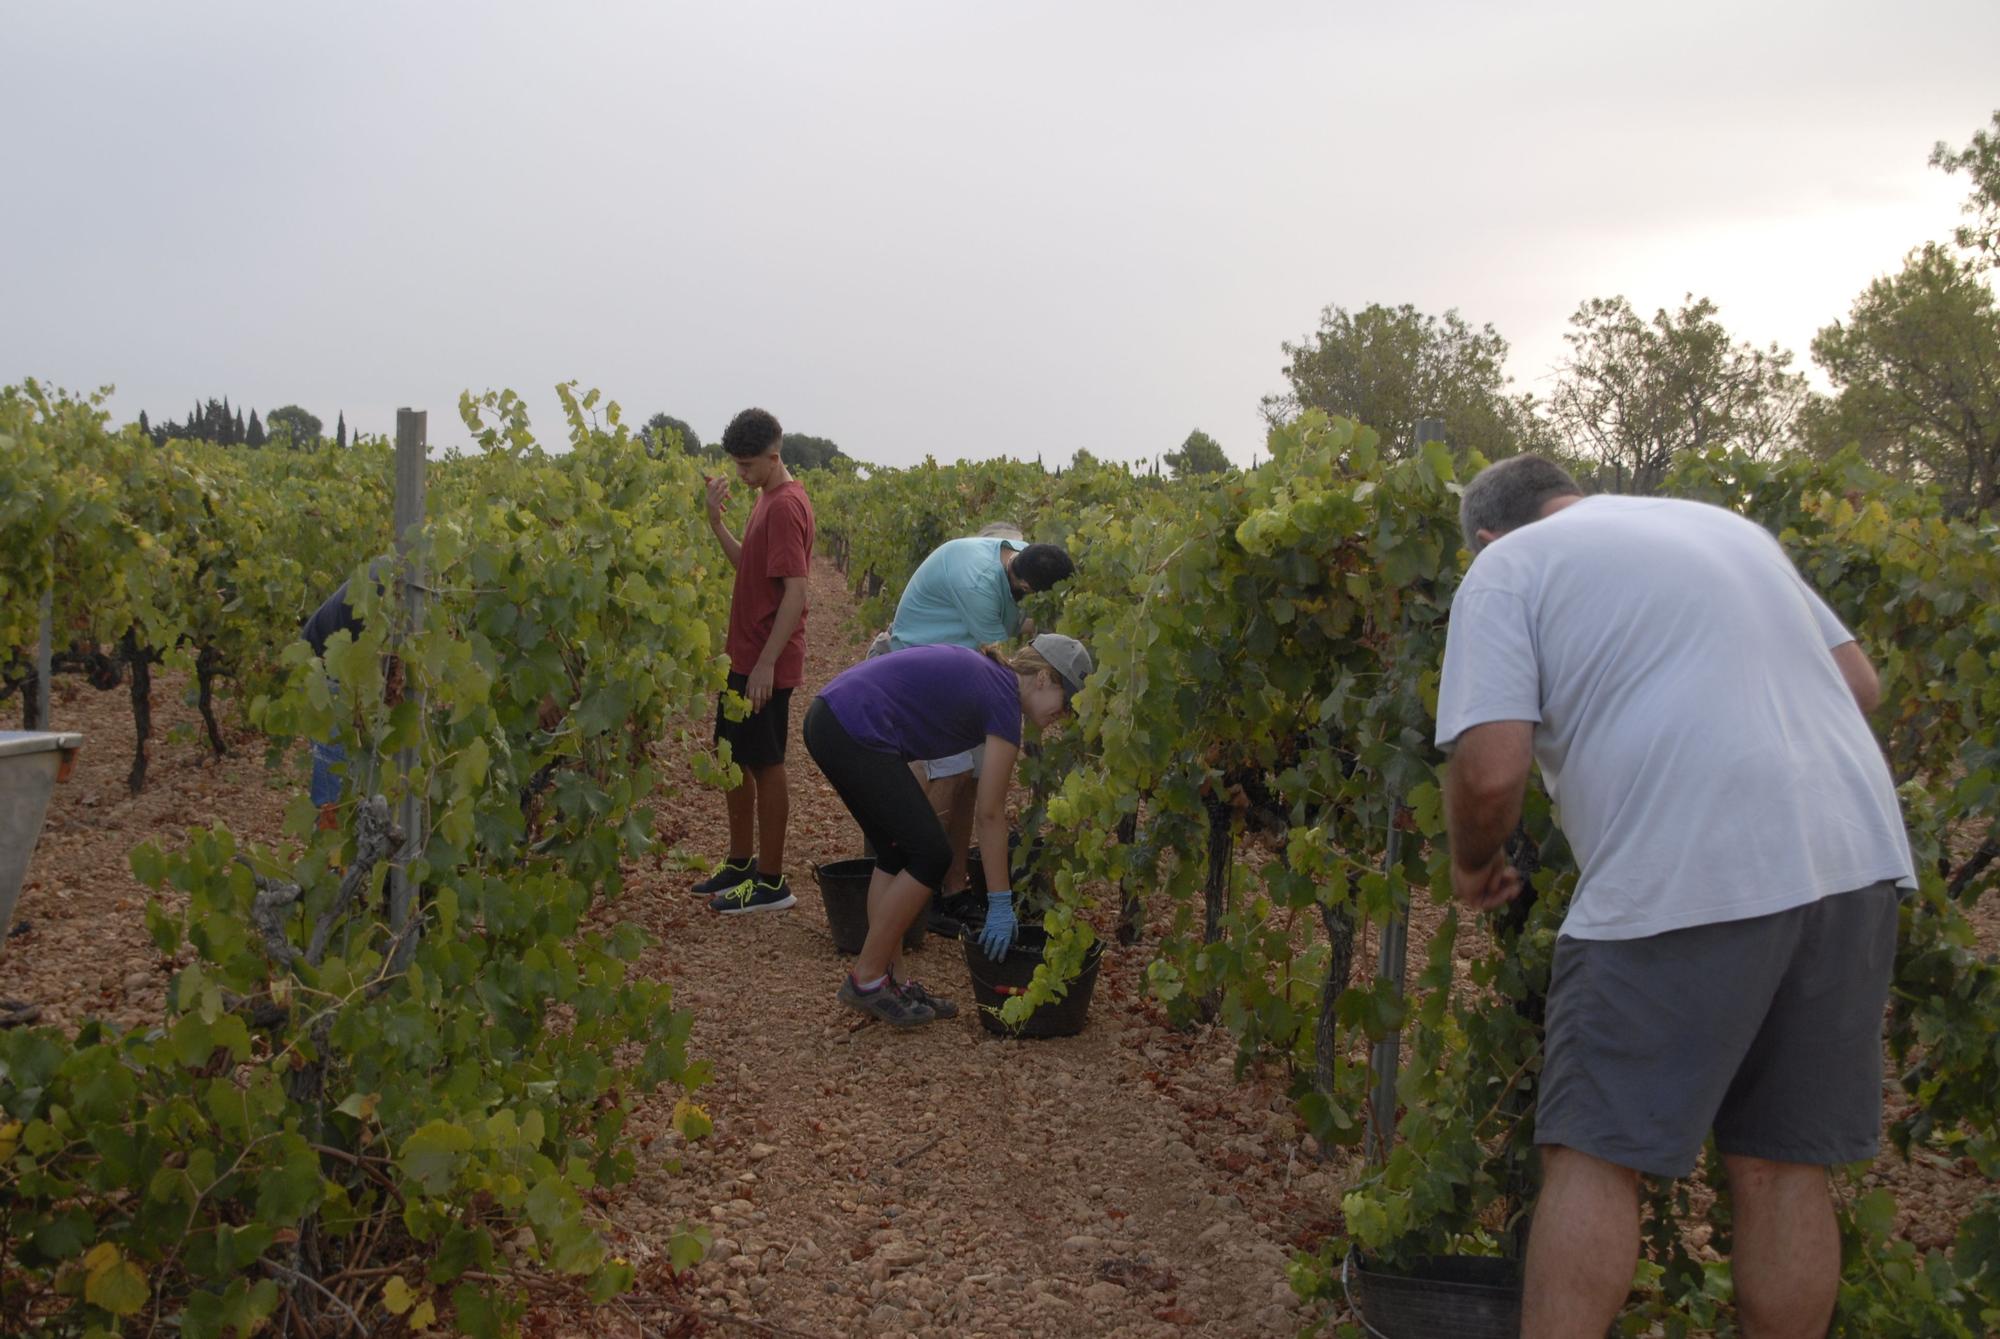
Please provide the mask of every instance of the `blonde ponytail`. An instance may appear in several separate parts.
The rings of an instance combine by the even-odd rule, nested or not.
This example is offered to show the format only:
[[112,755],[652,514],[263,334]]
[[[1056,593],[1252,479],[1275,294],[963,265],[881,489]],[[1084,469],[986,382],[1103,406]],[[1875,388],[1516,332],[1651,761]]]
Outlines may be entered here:
[[1001,643],[985,644],[979,648],[980,653],[993,662],[1011,670],[1023,678],[1031,677],[1040,672],[1046,672],[1056,681],[1061,682],[1061,674],[1042,654],[1031,645],[1025,645],[1010,653]]

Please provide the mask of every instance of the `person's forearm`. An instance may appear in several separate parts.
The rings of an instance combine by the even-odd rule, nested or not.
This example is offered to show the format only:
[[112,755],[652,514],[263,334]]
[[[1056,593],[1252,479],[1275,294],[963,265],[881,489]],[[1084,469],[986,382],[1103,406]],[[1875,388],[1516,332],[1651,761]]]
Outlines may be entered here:
[[1003,809],[997,813],[981,812],[975,816],[981,859],[986,879],[986,887],[979,892],[1010,891],[1012,878],[1009,836],[1006,815]]
[[1464,768],[1448,766],[1445,793],[1448,844],[1455,863],[1465,869],[1479,869],[1492,861],[1520,821],[1524,790],[1519,786],[1485,789],[1477,788],[1466,779]]
[[710,520],[711,529],[733,567],[740,565],[742,546],[737,537],[731,533],[720,517],[711,515]]
[[1851,694],[1864,715],[1872,714],[1881,703],[1881,688],[1878,674],[1857,642],[1850,641],[1832,648],[1830,652]]
[[772,630],[758,659],[758,664],[773,668],[799,626],[806,608],[806,588],[801,581],[798,585],[788,584],[774,617]]

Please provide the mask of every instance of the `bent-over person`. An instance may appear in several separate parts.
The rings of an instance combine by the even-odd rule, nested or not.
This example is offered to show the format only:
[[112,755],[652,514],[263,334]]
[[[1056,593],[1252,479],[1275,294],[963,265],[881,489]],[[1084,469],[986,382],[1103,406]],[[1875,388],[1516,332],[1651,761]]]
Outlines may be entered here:
[[1460,519],[1473,562],[1451,606],[1436,738],[1451,753],[1445,787],[1454,890],[1468,906],[1489,910],[1516,896],[1521,881],[1504,856],[1535,763],[1581,871],[1555,950],[1536,1123],[1543,1176],[1527,1252],[1523,1339],[1601,1338],[1628,1294],[1639,1246],[1639,1177],[1689,1175],[1711,1130],[1728,1169],[1736,1304],[1748,1337],[1825,1335],[1835,1301],[1841,1253],[1825,1168],[1875,1156],[1881,1116],[1882,1022],[1897,935],[1899,886],[1914,886],[1911,856],[1890,773],[1864,714],[1877,704],[1879,681],[1859,645],[1763,528],[1725,509],[1683,500],[1589,496],[1552,462],[1526,455],[1491,465],[1465,488]]
[[[868,936],[837,997],[843,1004],[898,1026],[912,1026],[955,1015],[955,1004],[898,975],[902,938],[943,880],[952,858],[945,832],[908,763],[984,745],[974,818],[988,850],[1007,850],[1006,803],[1019,753],[1024,717],[1045,729],[1067,710],[1093,665],[1083,644],[1060,634],[1043,634],[1009,657],[993,646],[981,651],[946,645],[919,647],[864,661],[829,681],[805,714],[804,744],[869,840],[876,863],[868,893]],[[1006,955],[1018,931],[1007,860],[987,860],[986,914],[977,939],[993,959]]]

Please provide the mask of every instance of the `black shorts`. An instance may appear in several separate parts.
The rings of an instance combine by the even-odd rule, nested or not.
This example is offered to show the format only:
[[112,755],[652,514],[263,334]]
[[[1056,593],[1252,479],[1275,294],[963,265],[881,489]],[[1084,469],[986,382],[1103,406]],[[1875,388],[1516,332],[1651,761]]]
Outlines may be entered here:
[[[786,756],[789,727],[789,704],[792,688],[776,689],[763,709],[753,712],[741,721],[730,721],[719,697],[714,738],[719,743],[726,740],[730,743],[733,760],[742,768],[753,771],[783,764]],[[728,676],[728,689],[743,695],[747,687],[747,676],[732,671]]]
[[821,699],[815,698],[805,715],[802,735],[806,748],[860,826],[874,853],[877,866],[892,876],[907,870],[933,892],[942,884],[952,860],[950,844],[927,795],[906,761],[894,754],[870,749],[855,741]]
[[1898,889],[1885,882],[1763,917],[1696,926],[1630,940],[1557,940],[1536,1126],[1536,1143],[1564,1145],[1617,1165],[1664,1178],[1689,1174],[1711,1129],[1722,1154],[1824,1166],[1868,1159],[1877,1153],[1882,1105],[1883,1017],[1897,940]]

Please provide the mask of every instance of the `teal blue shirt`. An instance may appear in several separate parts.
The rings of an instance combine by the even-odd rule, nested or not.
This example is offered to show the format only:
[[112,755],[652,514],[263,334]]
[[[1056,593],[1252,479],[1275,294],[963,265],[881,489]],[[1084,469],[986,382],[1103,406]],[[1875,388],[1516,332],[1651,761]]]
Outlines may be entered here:
[[1011,639],[1019,632],[1022,614],[1000,560],[1001,545],[1018,551],[1028,546],[1024,542],[994,538],[970,537],[948,541],[931,552],[913,575],[900,600],[891,631],[891,650],[901,650],[916,646],[948,644],[974,648]]

